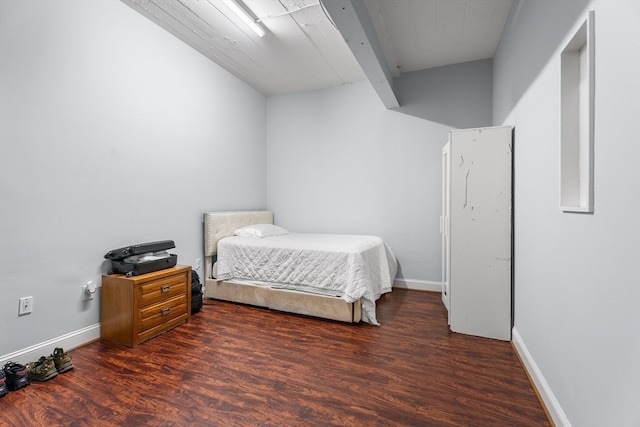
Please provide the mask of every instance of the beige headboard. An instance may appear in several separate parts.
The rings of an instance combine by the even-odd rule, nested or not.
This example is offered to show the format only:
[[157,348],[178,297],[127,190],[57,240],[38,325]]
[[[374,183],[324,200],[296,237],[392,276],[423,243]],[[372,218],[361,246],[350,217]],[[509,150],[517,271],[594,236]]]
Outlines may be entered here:
[[257,224],[273,224],[273,211],[229,211],[227,212],[206,212],[203,217],[204,227],[204,243],[205,265],[205,277],[211,277],[211,257],[217,253],[217,244],[219,240],[225,237],[233,236],[236,229],[246,225]]

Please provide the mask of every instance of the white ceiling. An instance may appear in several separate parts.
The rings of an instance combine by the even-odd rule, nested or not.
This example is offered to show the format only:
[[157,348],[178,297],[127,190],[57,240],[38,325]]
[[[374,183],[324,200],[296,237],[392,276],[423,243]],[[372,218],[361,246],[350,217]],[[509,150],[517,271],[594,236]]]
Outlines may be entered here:
[[[231,12],[224,0],[121,0],[265,95],[281,94],[329,87],[373,78],[366,61],[377,60],[378,72],[396,77],[403,73],[469,61],[492,58],[513,0],[323,0],[322,4],[317,0],[240,0],[266,30],[266,35],[261,38]],[[372,47],[368,52],[358,53],[356,43],[347,43],[359,33]],[[338,15],[350,8],[355,11],[345,20]],[[359,27],[360,32],[352,33],[352,27]],[[352,19],[360,10],[359,20]],[[358,39],[358,45],[366,45]]]

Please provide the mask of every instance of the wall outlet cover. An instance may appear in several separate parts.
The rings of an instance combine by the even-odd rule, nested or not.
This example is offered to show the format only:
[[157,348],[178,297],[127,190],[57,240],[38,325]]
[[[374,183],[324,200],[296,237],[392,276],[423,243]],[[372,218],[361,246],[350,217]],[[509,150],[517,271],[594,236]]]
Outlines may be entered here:
[[31,296],[27,297],[23,297],[19,299],[19,308],[18,315],[23,315],[31,313],[33,308],[33,298],[34,297]]

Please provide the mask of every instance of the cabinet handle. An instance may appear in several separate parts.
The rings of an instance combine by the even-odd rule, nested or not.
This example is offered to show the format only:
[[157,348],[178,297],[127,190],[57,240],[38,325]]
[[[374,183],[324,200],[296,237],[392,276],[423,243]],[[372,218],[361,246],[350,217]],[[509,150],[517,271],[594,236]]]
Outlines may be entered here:
[[161,293],[165,293],[169,291],[170,289],[170,285],[165,285],[161,287],[160,290]]
[[169,314],[171,310],[170,306],[162,309],[160,314],[163,316]]

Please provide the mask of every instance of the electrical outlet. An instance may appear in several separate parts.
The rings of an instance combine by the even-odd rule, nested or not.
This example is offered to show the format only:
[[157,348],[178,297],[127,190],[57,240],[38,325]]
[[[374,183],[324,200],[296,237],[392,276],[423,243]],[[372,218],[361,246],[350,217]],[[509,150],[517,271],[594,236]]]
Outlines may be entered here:
[[82,287],[82,291],[83,301],[87,301],[95,299],[94,298],[94,296],[97,290],[97,286],[95,282],[93,281],[89,281],[84,285]]
[[83,301],[93,300],[95,290],[92,292],[90,288],[90,285],[92,282],[87,283],[89,284],[83,285],[82,289]]
[[200,270],[202,261],[201,258],[199,258],[195,260],[194,270],[198,271]]
[[24,297],[19,299],[19,308],[18,315],[23,315],[28,314],[32,312],[33,304],[33,298],[34,297],[30,296],[28,297]]

